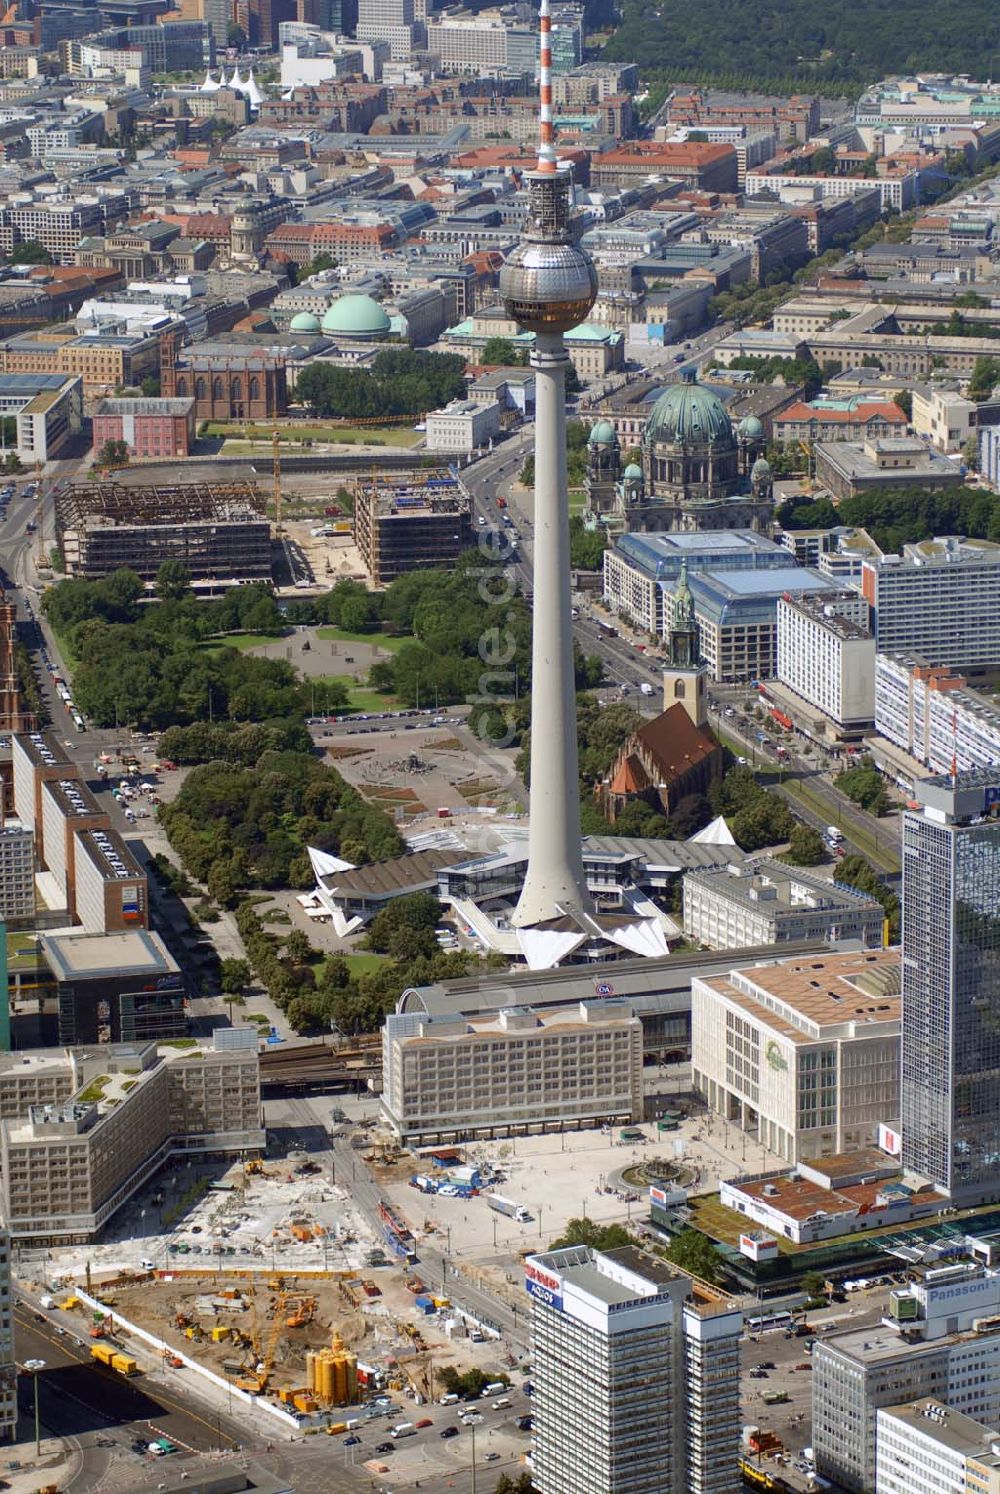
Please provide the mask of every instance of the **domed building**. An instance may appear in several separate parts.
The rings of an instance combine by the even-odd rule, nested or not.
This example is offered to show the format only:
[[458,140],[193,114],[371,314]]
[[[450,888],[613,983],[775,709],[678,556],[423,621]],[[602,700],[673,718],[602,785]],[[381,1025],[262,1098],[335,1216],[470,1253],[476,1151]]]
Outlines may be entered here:
[[363,294],[349,294],[340,297],[329,306],[322,318],[321,331],[325,334],[350,340],[379,341],[391,335],[391,324],[389,316],[380,304],[371,297]]
[[304,311],[298,313],[291,318],[289,325],[289,332],[311,335],[318,335],[321,331],[320,319],[312,312]]
[[641,439],[642,482],[621,482],[620,491],[624,507],[624,527],[630,531],[667,532],[747,528],[765,530],[770,519],[772,506],[769,486],[750,489],[745,452],[762,449],[763,431],[744,431],[754,417],[748,417],[736,431],[724,404],[713,391],[697,382],[693,372],[686,372],[682,382],[669,386],[654,404]]

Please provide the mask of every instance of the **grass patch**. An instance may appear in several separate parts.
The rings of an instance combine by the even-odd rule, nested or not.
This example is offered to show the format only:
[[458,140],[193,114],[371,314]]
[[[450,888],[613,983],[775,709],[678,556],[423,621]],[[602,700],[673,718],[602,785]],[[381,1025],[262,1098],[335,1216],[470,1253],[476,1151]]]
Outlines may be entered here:
[[344,708],[336,708],[334,714],[349,712],[377,713],[394,710],[402,704],[397,697],[358,686],[351,676],[310,676],[308,683],[315,686],[317,691],[317,710],[323,711],[321,688],[323,683],[336,683],[342,685],[348,692],[348,705]]
[[569,491],[569,511],[570,515],[582,514],[586,506],[586,494],[584,490],[580,489],[574,489]]
[[211,649],[217,649],[227,647],[241,651],[245,651],[279,642],[285,637],[290,636],[287,631],[276,635],[269,635],[249,633],[238,633],[219,635],[205,642],[202,646]]
[[103,1098],[105,1088],[109,1081],[109,1076],[103,1074],[90,1083],[77,1097],[79,1103],[96,1103]]
[[23,933],[12,933],[7,936],[7,954],[8,970],[12,972],[33,972],[42,968],[43,960],[39,946],[31,936]]
[[414,641],[412,635],[393,636],[376,631],[369,633],[352,632],[332,626],[321,626],[315,631],[317,639],[350,643],[369,644],[388,653],[396,653],[404,644]]
[[[307,441],[337,443],[368,443],[407,448],[417,445],[423,433],[415,431],[409,423],[395,426],[334,425],[317,422],[278,427],[279,441],[283,444]],[[273,427],[248,425],[237,422],[209,422],[205,435],[226,438],[227,444],[236,444],[231,438],[237,438],[248,447],[262,443],[271,449]]]
[[375,953],[360,953],[358,954],[350,954],[343,957],[352,976],[359,976],[379,968],[384,961],[386,957]]
[[78,660],[67,640],[66,632],[58,630],[49,621],[49,625],[56,640],[59,654],[67,671],[71,675],[77,668]]
[[198,1047],[198,1039],[191,1037],[189,1038],[182,1038],[167,1040],[160,1045],[178,1049],[190,1049]]

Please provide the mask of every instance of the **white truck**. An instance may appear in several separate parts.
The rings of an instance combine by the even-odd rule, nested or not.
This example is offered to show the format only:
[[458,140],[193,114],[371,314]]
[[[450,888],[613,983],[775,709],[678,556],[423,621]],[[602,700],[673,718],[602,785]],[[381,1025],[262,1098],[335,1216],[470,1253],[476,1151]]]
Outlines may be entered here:
[[389,1435],[392,1439],[396,1440],[416,1434],[416,1427],[411,1423],[406,1422],[395,1425],[391,1430]]
[[488,1206],[495,1211],[522,1223],[530,1222],[532,1216],[525,1207],[497,1194],[491,1194],[487,1196]]
[[652,685],[646,682],[642,682],[639,687],[642,695],[650,698],[654,693],[654,689]]

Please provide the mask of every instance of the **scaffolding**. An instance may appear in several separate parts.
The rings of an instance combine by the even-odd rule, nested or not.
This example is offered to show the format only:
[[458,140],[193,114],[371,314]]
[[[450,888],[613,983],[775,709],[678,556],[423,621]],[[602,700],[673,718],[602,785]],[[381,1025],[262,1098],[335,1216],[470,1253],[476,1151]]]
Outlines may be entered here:
[[188,567],[192,580],[270,581],[270,531],[263,492],[252,482],[129,485],[112,480],[68,486],[57,495],[55,509],[56,537],[68,574],[94,580],[124,566],[133,569],[145,580],[153,580],[160,564],[169,557],[179,559]]

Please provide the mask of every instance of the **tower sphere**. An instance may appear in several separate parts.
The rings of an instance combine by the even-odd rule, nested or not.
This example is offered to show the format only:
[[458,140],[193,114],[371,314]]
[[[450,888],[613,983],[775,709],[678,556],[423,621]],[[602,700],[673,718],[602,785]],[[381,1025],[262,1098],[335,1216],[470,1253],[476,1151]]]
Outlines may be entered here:
[[572,243],[547,242],[529,239],[517,246],[505,261],[500,274],[500,295],[509,317],[527,330],[537,333],[565,333],[585,320],[597,296],[597,274],[593,264],[587,255]]

